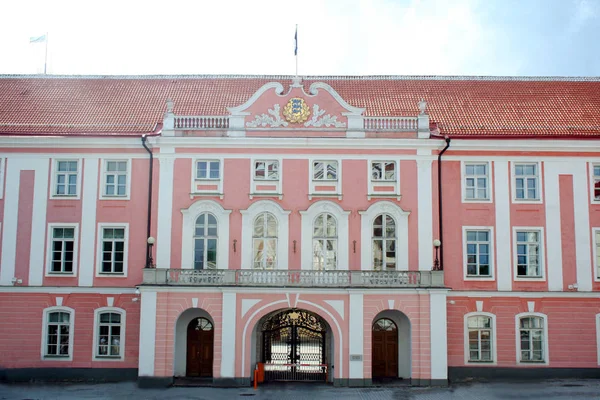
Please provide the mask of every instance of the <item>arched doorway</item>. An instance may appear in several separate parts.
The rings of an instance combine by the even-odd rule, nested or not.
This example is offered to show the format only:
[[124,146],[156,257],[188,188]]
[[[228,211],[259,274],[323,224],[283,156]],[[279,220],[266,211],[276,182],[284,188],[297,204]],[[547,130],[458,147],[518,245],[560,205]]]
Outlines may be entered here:
[[398,328],[395,322],[387,318],[380,318],[373,323],[372,334],[372,375],[373,379],[390,378],[398,378]]
[[276,313],[265,319],[259,329],[262,337],[261,345],[262,353],[260,359],[264,363],[265,373],[264,377],[266,381],[326,381],[328,376],[327,337],[327,324],[321,317],[306,310],[294,309],[289,309]]
[[207,378],[213,376],[213,356],[214,328],[212,323],[207,318],[201,317],[192,319],[187,327],[187,346],[186,369],[186,376],[191,377],[202,377]]

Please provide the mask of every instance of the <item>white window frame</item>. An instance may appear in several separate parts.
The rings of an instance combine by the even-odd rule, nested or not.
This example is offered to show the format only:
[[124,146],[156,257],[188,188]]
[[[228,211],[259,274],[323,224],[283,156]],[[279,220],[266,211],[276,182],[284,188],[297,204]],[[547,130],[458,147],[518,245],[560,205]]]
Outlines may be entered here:
[[600,228],[595,226],[592,230],[592,237],[591,235],[592,242],[593,260],[592,264],[593,270],[592,272],[593,276],[593,280],[596,282],[600,282],[600,263],[598,263],[598,257],[600,254],[598,247],[600,247],[600,242],[596,242],[596,234],[600,232]]
[[[98,223],[97,234],[97,240],[96,273],[96,277],[109,278],[126,278],[128,274],[128,250],[130,242],[129,241],[129,223]],[[123,271],[122,273],[116,272],[111,272],[109,273],[101,271],[103,255],[103,232],[105,228],[120,229],[124,229],[124,254]]]
[[192,204],[189,208],[181,210],[183,217],[182,232],[181,269],[194,269],[194,233],[196,221],[199,215],[205,212],[213,214],[217,220],[217,230],[218,234],[217,251],[217,269],[229,269],[229,246],[231,245],[229,239],[229,223],[231,210],[226,210],[217,202],[210,200],[198,200]]
[[[76,200],[80,200],[82,183],[81,184],[82,176],[82,166],[83,160],[80,158],[62,158],[58,159],[52,159],[52,169],[51,173],[52,179],[52,184],[50,188],[50,199]],[[58,162],[77,162],[77,174],[76,195],[60,195],[56,194],[58,169]]]
[[373,267],[372,240],[373,224],[376,217],[381,214],[389,214],[394,218],[396,225],[396,271],[409,271],[408,220],[410,212],[404,210],[396,204],[389,201],[377,201],[370,206],[366,211],[359,211],[361,218],[361,242],[363,245],[361,251],[361,270],[373,271]]
[[[123,309],[115,307],[102,307],[94,310],[93,344],[92,353],[92,357],[93,361],[124,361],[125,359],[126,322],[126,311]],[[100,314],[107,313],[119,313],[121,317],[120,328],[120,356],[103,356],[98,354],[100,320]]]
[[[284,197],[282,192],[283,186],[283,161],[281,158],[265,157],[251,158],[250,179],[251,187],[249,197],[251,200],[255,197],[276,197],[280,200]],[[266,179],[256,178],[256,163],[260,162],[278,162],[278,175],[277,179]],[[274,186],[273,190],[258,189],[260,186]]]
[[277,220],[278,231],[277,246],[277,260],[275,269],[288,269],[289,249],[289,229],[290,231],[289,216],[290,212],[283,209],[280,205],[273,201],[269,200],[260,200],[253,203],[245,210],[240,210],[242,217],[241,254],[241,269],[253,269],[253,228],[256,217],[263,212],[268,212],[274,215]]
[[[375,198],[393,198],[397,200],[401,200],[400,185],[400,160],[396,159],[367,159],[367,167],[368,187],[367,196],[368,200]],[[379,180],[373,179],[372,174],[372,167],[374,163],[394,163],[395,167],[395,174],[394,179],[388,180],[383,179]],[[391,187],[394,189],[387,191],[376,191],[375,187]]]
[[[131,186],[131,159],[125,159],[112,158],[108,159],[102,159],[102,172],[100,193],[100,197],[98,197],[102,200],[130,200]],[[126,162],[126,169],[125,173],[126,177],[126,183],[125,187],[126,195],[107,195],[106,192],[107,185],[106,180],[107,175],[119,175],[119,172],[107,172],[108,162]]]
[[[492,169],[492,163],[488,161],[461,161],[461,191],[462,195],[461,198],[463,203],[491,203],[493,198],[492,193],[493,188]],[[466,173],[467,166],[471,166],[474,165],[485,165],[487,174],[485,175],[486,181],[487,198],[467,198],[467,190],[466,179],[471,176]]]
[[[511,164],[511,171],[512,179],[511,177],[512,194],[513,202],[516,203],[537,204],[541,204],[543,200],[542,169],[541,162],[537,161],[512,161]],[[516,181],[517,177],[516,172],[516,165],[536,165],[536,169],[537,173],[536,178],[536,182],[537,198],[523,198],[521,199],[517,198],[517,194]],[[528,191],[525,189],[525,195]]]
[[[252,243],[253,247],[252,252],[252,270],[276,270],[278,264],[277,262],[279,257],[277,244],[279,235],[279,225],[278,218],[270,212],[265,211],[256,215],[252,222],[253,228]],[[265,242],[275,240],[275,262],[272,264],[274,268],[266,268],[267,261],[266,258],[267,253],[265,244]],[[260,260],[261,268],[255,268],[256,253],[254,245],[255,241],[259,241],[262,242],[263,251],[262,252],[262,259]],[[254,233],[257,222],[257,218],[262,215],[264,217],[263,222],[263,234],[259,236]],[[275,222],[275,236],[268,236],[268,220],[271,216]]]
[[[536,312],[523,312],[525,313],[520,313],[515,316],[515,329],[516,351],[516,363],[522,366],[529,365],[533,367],[541,365],[549,365],[549,356],[548,333],[549,331],[547,315]],[[520,318],[538,317],[543,319],[543,342],[542,346],[544,357],[544,361],[521,361],[521,351],[520,328]]]
[[[545,249],[545,242],[544,227],[524,227],[518,226],[513,228],[513,237],[512,241],[513,249],[513,275],[515,281],[532,281],[541,282],[546,280]],[[529,276],[518,276],[518,264],[517,241],[517,231],[537,231],[539,238],[539,258],[540,276],[535,277]]]
[[[600,163],[594,162],[596,163],[589,163],[589,167],[590,189],[590,201],[591,203],[600,204],[600,199],[596,200],[594,194],[595,185],[596,181],[596,176],[594,173],[594,167],[600,167]],[[600,175],[598,175],[598,181],[600,181]]]
[[[463,226],[463,275],[465,280],[474,281],[495,281],[495,267],[494,236],[494,228],[491,226]],[[489,262],[490,276],[468,275],[467,258],[467,231],[488,231],[489,235]]]
[[[322,157],[324,158],[313,158],[308,160],[309,164],[309,193],[308,195],[310,201],[315,197],[337,197],[340,201],[342,198],[342,159],[340,158]],[[326,165],[333,163],[337,163],[336,174],[336,179],[314,179],[314,163],[326,163],[325,168],[326,173]],[[333,190],[317,190],[317,186],[333,186]]]
[[[191,197],[196,196],[219,196],[222,200],[223,196],[224,165],[224,159],[219,157],[203,157],[194,159],[192,165],[191,188]],[[197,166],[199,162],[219,162],[219,178],[197,178]],[[217,190],[200,190],[196,188],[198,184],[209,185],[217,185]]]
[[[485,312],[479,312],[471,312],[464,315],[464,361],[465,365],[497,365],[497,338],[496,319],[496,315],[491,313]],[[491,347],[492,345],[491,353],[492,361],[474,361],[470,360],[470,355],[468,319],[471,317],[479,317],[477,316],[487,317],[491,319],[492,326],[491,329],[492,338],[491,339]]]
[[2,199],[4,195],[4,184],[6,169],[6,157],[2,157],[1,159],[0,157],[0,199]]
[[[46,260],[45,277],[76,277],[78,273],[78,251],[80,239],[79,236],[79,223],[49,223],[48,226],[46,246]],[[52,264],[53,232],[54,228],[74,228],[74,239],[73,262],[73,272],[51,272]]]
[[[69,307],[63,306],[53,306],[43,309],[42,318],[41,351],[41,361],[73,361],[73,347],[75,319],[75,310]],[[47,346],[47,340],[49,320],[49,314],[54,312],[65,312],[70,314],[69,321],[69,352],[68,356],[46,355]]]
[[599,313],[595,315],[596,323],[596,329],[597,347],[597,359],[599,367],[600,365],[600,313]]

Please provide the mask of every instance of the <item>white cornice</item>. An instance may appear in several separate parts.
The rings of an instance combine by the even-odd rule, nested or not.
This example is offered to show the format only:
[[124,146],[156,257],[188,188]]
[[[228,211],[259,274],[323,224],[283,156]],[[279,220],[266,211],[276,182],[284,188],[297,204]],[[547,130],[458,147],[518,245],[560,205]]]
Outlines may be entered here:
[[600,292],[597,291],[593,292],[526,292],[510,291],[512,292],[505,291],[501,292],[493,291],[452,291],[448,293],[448,297],[475,297],[480,298],[503,297],[535,298],[600,298]]
[[64,294],[92,293],[95,294],[135,294],[135,287],[126,287],[120,288],[114,287],[110,288],[104,287],[54,287],[26,286],[0,286],[0,293],[17,293]]
[[117,144],[119,149],[127,148],[144,150],[141,143],[141,136],[133,137],[87,137],[79,136],[75,137],[63,136],[8,136],[2,135],[0,138],[0,148],[5,147],[13,148],[17,147],[32,148],[48,147],[55,148],[102,148],[113,147]]

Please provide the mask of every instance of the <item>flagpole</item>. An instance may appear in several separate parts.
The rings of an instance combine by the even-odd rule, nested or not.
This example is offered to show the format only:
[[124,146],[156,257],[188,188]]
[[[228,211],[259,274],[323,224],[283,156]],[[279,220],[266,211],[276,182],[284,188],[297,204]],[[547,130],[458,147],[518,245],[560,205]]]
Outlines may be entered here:
[[48,32],[46,32],[45,49],[45,54],[44,71],[44,75],[46,75],[47,71],[47,65],[48,43],[49,39]]
[[295,74],[297,78],[298,76],[298,55],[297,46],[298,42],[297,40],[298,24],[296,24],[296,33],[295,40],[296,38],[295,48],[296,68],[296,72]]

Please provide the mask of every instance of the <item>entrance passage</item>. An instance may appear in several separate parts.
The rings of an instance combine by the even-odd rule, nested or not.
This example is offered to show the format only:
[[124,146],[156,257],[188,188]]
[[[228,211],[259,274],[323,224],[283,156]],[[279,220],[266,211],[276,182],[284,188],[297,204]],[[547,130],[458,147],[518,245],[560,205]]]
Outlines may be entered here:
[[187,347],[186,376],[191,377],[213,377],[213,354],[214,332],[213,325],[208,319],[200,317],[194,319],[188,324],[187,333]]
[[386,318],[382,318],[374,322],[372,334],[372,375],[373,379],[382,378],[398,378],[398,330],[396,324],[391,320]]
[[262,359],[265,364],[265,373],[264,377],[266,381],[326,381],[327,377],[326,352],[326,323],[318,316],[305,310],[291,309],[274,315],[265,321],[262,327],[263,347]]

